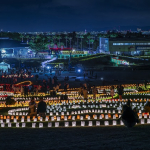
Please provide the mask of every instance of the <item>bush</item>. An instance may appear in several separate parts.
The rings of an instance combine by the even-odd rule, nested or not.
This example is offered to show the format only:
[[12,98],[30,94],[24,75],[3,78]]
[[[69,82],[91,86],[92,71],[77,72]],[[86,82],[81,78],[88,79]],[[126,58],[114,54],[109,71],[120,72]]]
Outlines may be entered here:
[[14,101],[13,97],[9,96],[6,98],[6,105],[14,105],[15,103],[15,99]]

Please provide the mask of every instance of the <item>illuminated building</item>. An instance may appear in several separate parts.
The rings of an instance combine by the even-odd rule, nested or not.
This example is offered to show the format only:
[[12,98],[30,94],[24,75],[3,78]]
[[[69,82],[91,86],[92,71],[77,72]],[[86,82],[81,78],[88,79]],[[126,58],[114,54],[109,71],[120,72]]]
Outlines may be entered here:
[[103,53],[104,51],[104,53],[109,52],[112,54],[121,55],[149,55],[150,53],[150,40],[148,39],[129,38],[100,38],[99,51]]

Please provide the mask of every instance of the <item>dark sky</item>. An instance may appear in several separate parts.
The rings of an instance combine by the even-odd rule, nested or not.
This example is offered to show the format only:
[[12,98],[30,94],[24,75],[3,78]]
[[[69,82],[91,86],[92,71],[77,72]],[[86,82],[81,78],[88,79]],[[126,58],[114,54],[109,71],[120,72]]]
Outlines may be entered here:
[[51,31],[49,32],[56,31],[79,31],[87,29],[87,31],[95,30],[97,31],[118,28],[121,26],[121,28],[126,27],[131,28],[137,26],[141,27],[142,26],[150,26],[150,0],[0,0],[0,29],[3,29],[5,31],[45,31]]

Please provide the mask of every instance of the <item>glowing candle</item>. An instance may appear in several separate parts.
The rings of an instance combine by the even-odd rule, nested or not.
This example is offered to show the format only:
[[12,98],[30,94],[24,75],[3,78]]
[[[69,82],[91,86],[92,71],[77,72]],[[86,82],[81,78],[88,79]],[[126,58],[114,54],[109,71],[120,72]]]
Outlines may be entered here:
[[81,126],[85,126],[85,121],[81,121]]
[[145,120],[144,122],[144,119],[141,119],[141,124],[144,124]]
[[1,123],[1,127],[5,127],[5,123]]
[[16,123],[16,127],[19,127],[19,123]]
[[88,127],[89,126],[93,126],[93,121],[89,121]]
[[22,123],[22,128],[26,127],[26,123]]
[[100,126],[100,121],[96,121],[96,126]]
[[69,122],[65,122],[65,127],[68,127],[69,126]]
[[109,125],[109,121],[104,121],[104,125],[106,126]]
[[73,121],[72,123],[72,127],[75,127],[76,125],[76,121]]
[[59,127],[59,122],[55,122],[55,127]]
[[10,122],[8,123],[8,127],[11,127],[12,126]]
[[36,127],[36,123],[32,123],[32,128],[35,128]]
[[113,125],[117,125],[117,121],[115,120],[113,120]]
[[43,123],[39,123],[39,128],[43,128]]

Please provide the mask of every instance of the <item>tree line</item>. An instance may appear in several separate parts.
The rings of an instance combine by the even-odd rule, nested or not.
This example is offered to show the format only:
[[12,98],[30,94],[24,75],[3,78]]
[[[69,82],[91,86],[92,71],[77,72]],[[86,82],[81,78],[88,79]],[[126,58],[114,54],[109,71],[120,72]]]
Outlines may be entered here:
[[50,48],[53,48],[55,44],[60,48],[62,46],[65,48],[74,48],[74,49],[83,51],[84,50],[95,50],[98,48],[99,44],[99,39],[100,37],[109,38],[122,38],[125,36],[129,38],[134,35],[139,37],[144,36],[140,33],[135,33],[127,32],[126,35],[124,35],[119,32],[117,33],[108,31],[107,34],[94,34],[94,35],[90,33],[84,34],[78,34],[75,32],[70,33],[66,34],[61,34],[51,35],[41,34],[37,35],[27,34],[15,32],[1,32],[0,36],[3,37],[8,37],[12,39],[17,40],[24,43],[29,44],[29,47],[34,50],[36,51],[47,50]]

